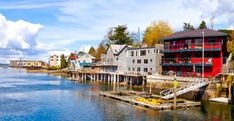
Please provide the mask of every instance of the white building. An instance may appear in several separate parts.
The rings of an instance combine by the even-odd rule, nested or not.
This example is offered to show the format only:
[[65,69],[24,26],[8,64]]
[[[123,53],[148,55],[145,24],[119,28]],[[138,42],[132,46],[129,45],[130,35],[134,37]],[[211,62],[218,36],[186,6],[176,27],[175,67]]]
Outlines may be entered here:
[[127,70],[127,47],[129,46],[125,45],[118,45],[112,44],[114,45],[110,45],[107,49],[106,54],[102,55],[101,59],[103,68],[103,71],[108,72],[126,72]]
[[[61,61],[61,55],[59,55],[53,54],[55,55],[51,55],[49,59],[49,65],[50,67],[55,66],[56,67],[60,67]],[[64,56],[67,62],[68,59],[68,56]]]
[[92,63],[92,59],[94,59],[96,58],[87,53],[86,53],[83,55],[79,56],[77,60],[76,60],[80,67],[82,67],[87,65],[91,65]]
[[158,45],[155,47],[150,47],[134,48],[130,47],[127,49],[128,53],[127,60],[127,64],[128,72],[138,73],[141,74],[145,75],[152,74],[161,73],[162,70],[160,65],[161,57],[160,50],[163,48],[162,45]]

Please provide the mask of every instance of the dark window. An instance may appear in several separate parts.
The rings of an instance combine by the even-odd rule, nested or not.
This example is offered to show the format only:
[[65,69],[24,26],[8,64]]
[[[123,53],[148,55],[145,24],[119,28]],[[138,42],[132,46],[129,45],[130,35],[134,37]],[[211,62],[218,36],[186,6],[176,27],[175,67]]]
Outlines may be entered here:
[[136,56],[138,56],[138,51],[136,51]]
[[141,71],[140,66],[139,68],[138,66],[137,71]]
[[146,50],[141,50],[140,52],[140,56],[145,56],[146,54]]
[[150,50],[148,50],[148,53],[150,53]]
[[137,63],[141,63],[141,59],[139,59],[138,58]]
[[148,72],[148,68],[144,68],[144,72]]
[[202,53],[195,53],[195,55],[193,56],[200,58],[202,55]]
[[208,38],[208,42],[211,43],[216,42],[216,38],[214,37],[210,38]]
[[134,56],[134,51],[131,51],[131,56]]
[[150,62],[152,62],[152,59],[150,59]]
[[135,63],[135,60],[133,58],[132,62]]
[[148,59],[144,59],[144,64],[148,64]]
[[211,57],[218,58],[220,57],[220,53],[213,53]]
[[198,46],[202,46],[202,39],[195,39],[195,45]]
[[202,67],[195,67],[195,71],[198,73],[201,73],[202,71]]
[[132,71],[135,71],[135,68],[132,68]]

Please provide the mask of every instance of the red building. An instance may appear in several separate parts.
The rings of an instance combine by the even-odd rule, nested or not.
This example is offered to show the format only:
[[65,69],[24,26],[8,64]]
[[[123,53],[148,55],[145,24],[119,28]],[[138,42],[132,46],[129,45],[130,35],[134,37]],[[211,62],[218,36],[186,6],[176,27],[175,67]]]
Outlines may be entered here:
[[178,76],[182,76],[193,77],[191,76],[201,77],[202,75],[202,65],[203,36],[203,31],[204,33],[204,77],[209,77],[209,76],[213,77],[222,72],[223,63],[225,63],[225,58],[226,58],[228,54],[226,50],[226,45],[227,35],[221,32],[208,29],[198,29],[200,30],[196,30],[185,32],[181,32],[175,33],[164,38],[162,40],[164,44],[164,48],[163,52],[164,56],[161,63],[163,71],[163,74],[168,74],[173,73],[177,75]]

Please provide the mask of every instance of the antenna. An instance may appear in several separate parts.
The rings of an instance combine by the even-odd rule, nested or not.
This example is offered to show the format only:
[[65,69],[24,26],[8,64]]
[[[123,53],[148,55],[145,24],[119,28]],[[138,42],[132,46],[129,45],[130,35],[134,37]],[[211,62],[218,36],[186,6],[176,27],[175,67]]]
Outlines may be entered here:
[[214,12],[210,13],[212,14],[211,17],[211,28],[213,31],[214,27],[213,29],[214,25]]
[[138,41],[141,46],[142,42],[141,44],[140,34],[140,27],[138,27]]

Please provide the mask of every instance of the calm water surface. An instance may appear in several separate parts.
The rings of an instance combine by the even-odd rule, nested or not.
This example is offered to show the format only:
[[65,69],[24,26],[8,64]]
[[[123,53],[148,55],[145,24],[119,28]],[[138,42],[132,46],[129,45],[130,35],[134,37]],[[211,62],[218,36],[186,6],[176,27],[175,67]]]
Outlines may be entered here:
[[234,120],[234,107],[230,105],[204,102],[202,107],[199,107],[186,110],[168,111],[156,111],[150,110],[136,106],[134,106],[107,98],[98,96],[98,90],[106,90],[109,88],[103,85],[91,84],[82,84],[67,80],[63,78],[53,76],[49,76],[46,74],[30,74],[26,73],[22,70],[17,69],[3,68],[0,67],[0,120],[3,121],[70,121],[152,121],[156,120],[175,121],[204,121],[202,120],[211,121],[209,120],[218,121],[228,121]]

